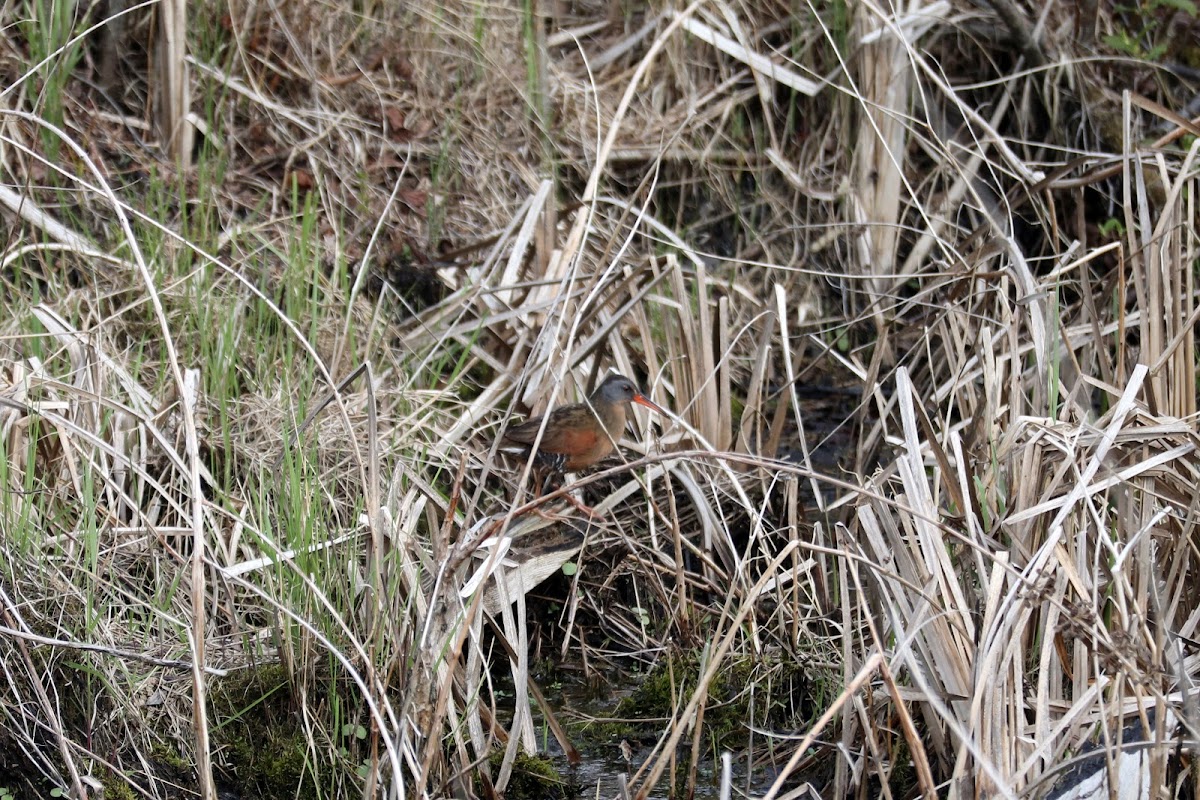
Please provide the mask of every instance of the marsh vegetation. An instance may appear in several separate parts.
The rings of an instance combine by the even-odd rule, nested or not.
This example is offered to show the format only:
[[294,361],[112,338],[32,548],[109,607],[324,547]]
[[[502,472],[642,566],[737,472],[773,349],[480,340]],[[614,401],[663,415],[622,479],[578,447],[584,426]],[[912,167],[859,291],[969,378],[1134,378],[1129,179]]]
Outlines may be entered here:
[[[1146,797],[1193,796],[1199,610],[1196,400],[1200,21],[1191,0],[1116,3],[923,0],[896,8],[869,2],[277,3],[25,0],[0,4],[0,216],[7,231],[0,278],[0,797],[682,797],[724,791],[755,797],[1043,797],[1093,750],[1112,775],[1133,764]],[[505,427],[588,395],[611,370],[631,377],[666,416],[634,409],[622,445],[602,463],[539,495],[526,465],[499,450]]]

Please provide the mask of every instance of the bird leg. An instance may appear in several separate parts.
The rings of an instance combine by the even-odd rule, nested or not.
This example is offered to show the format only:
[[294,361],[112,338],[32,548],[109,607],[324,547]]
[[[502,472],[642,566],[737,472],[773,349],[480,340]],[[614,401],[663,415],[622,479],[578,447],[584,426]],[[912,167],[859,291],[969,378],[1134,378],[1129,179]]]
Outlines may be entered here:
[[594,508],[587,505],[582,501],[575,497],[568,491],[565,495],[566,499],[579,510],[592,519],[601,519],[606,515],[602,512],[598,511]]
[[[565,499],[579,510],[592,519],[603,518],[604,514],[587,505],[582,501],[574,496],[569,487],[564,493]],[[555,473],[559,480],[557,486],[547,488],[542,494],[543,496],[554,490],[563,488],[565,481],[565,476],[561,471]]]
[[[541,497],[563,488],[566,482],[563,470],[566,460],[565,456],[557,454],[543,456],[539,455],[538,459],[542,468],[535,471],[535,497]],[[562,494],[569,503],[591,518],[602,518],[604,514],[583,503],[568,490]],[[544,518],[548,518],[543,512],[536,512]]]

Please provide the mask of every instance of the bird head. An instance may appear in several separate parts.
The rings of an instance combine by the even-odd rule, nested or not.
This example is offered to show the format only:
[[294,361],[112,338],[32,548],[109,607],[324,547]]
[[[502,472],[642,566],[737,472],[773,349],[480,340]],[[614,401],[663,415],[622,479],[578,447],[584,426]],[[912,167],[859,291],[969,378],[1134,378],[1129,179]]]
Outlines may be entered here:
[[640,392],[632,380],[619,374],[613,374],[604,380],[592,396],[593,402],[608,405],[618,405],[634,403],[644,406],[666,416],[667,412]]

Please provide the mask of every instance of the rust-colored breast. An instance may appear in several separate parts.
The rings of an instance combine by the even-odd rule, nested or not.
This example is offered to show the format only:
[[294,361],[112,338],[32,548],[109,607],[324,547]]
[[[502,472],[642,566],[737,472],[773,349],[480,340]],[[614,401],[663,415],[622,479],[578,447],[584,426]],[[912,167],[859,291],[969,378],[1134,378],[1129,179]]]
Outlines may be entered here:
[[[560,455],[565,459],[564,470],[573,471],[591,466],[612,451],[613,443],[604,423],[585,405],[573,405],[558,409],[552,413],[538,449],[542,455]],[[541,418],[535,418],[508,429],[503,436],[505,440],[532,447],[541,424]],[[617,437],[621,432],[623,425],[617,429]]]
[[586,430],[575,430],[563,431],[549,447],[543,446],[546,451],[560,453],[566,456],[566,470],[576,470],[586,468],[597,462],[612,450],[612,444],[607,434],[597,426]]

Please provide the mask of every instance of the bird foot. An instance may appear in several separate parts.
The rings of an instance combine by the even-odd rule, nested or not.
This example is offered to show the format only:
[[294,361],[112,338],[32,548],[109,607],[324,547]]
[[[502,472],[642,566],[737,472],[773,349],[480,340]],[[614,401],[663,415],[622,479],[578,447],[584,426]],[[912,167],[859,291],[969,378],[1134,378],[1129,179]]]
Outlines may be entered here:
[[578,509],[592,519],[599,519],[604,518],[605,513],[597,510],[587,505],[567,492],[566,496],[567,500]]
[[[603,519],[606,514],[591,507],[572,495],[568,493],[564,495],[564,499],[590,519]],[[557,522],[565,519],[566,508],[561,508],[557,511],[546,511],[534,506],[532,512],[538,516],[548,521]]]

